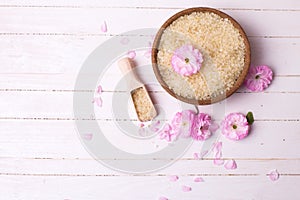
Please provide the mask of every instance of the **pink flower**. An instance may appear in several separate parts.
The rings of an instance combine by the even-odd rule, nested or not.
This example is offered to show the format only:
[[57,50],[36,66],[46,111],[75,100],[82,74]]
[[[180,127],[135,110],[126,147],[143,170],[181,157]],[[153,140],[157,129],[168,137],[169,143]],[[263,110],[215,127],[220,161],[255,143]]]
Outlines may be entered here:
[[222,134],[228,138],[228,139],[235,140],[240,140],[244,138],[248,135],[249,129],[250,127],[245,116],[243,114],[237,113],[232,113],[228,115],[227,115],[223,121],[222,122]]
[[207,139],[211,136],[211,132],[209,128],[211,124],[211,117],[208,115],[203,113],[199,113],[199,114],[195,116],[195,121],[193,129],[191,133],[192,138],[196,140],[202,140],[202,141]]
[[203,60],[202,55],[198,49],[196,49],[191,45],[185,45],[181,47],[177,49],[176,49],[171,59],[171,63],[173,68],[177,73],[182,75],[185,76],[189,76],[196,73],[200,70]]
[[176,113],[171,123],[172,128],[175,134],[179,135],[184,138],[187,138],[191,136],[191,132],[194,124],[195,113],[193,111],[189,110],[184,110],[184,111]]
[[258,66],[254,67],[252,66],[249,70],[248,74],[245,80],[246,87],[250,90],[254,92],[258,92],[262,91],[268,87],[271,82],[273,77],[273,73],[271,69],[267,66]]

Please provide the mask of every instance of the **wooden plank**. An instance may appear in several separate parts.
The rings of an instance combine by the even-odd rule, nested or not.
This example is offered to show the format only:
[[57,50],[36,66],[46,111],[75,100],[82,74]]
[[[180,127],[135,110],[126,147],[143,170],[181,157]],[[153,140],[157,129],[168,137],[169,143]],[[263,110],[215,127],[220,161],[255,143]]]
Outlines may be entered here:
[[[76,75],[73,76],[69,75],[66,78],[66,75],[49,75],[37,74],[33,75],[27,74],[2,74],[0,77],[0,91],[17,91],[22,92],[26,91],[30,92],[56,92],[60,93],[65,92],[79,92],[74,87]],[[268,89],[263,92],[270,93],[300,93],[300,76],[275,76],[272,83]],[[93,92],[95,88],[90,88],[82,87],[81,91],[83,90],[87,92]],[[108,93],[109,91],[113,92],[114,88],[109,86],[104,88]],[[250,92],[243,86],[237,92]],[[161,88],[157,87],[154,89],[158,92],[159,91],[165,91]],[[147,76],[147,74],[143,74],[143,78]]]
[[[273,169],[277,169],[280,174],[291,176],[295,175],[300,176],[300,158],[292,160],[285,159],[273,160],[265,158],[266,159],[258,159],[250,158],[246,160],[236,159],[237,169],[233,170],[227,170],[222,166],[217,166],[213,164],[213,160],[205,159],[207,160],[195,160],[186,158],[177,161],[172,165],[154,172],[143,174],[139,174],[139,176],[166,176],[175,174],[179,176],[233,176],[231,175],[240,176],[245,176],[249,175],[262,176],[268,173]],[[81,159],[82,158],[73,159],[63,158],[65,159],[45,158],[0,158],[0,176],[5,174],[30,175],[39,175],[43,174],[47,176],[110,176],[114,175],[124,177],[132,175],[130,174],[123,173],[112,169],[91,158]],[[126,162],[131,162],[131,160],[127,160]]]
[[[108,34],[120,34],[124,32],[144,28],[157,28],[170,17],[178,11],[178,9],[142,9],[128,8],[124,9],[120,8],[95,8],[97,9],[81,8],[74,9],[64,8],[59,9],[51,8],[45,8],[41,9],[33,8],[0,8],[0,12],[2,15],[0,23],[2,35],[35,34],[49,35],[53,34],[60,35],[85,35],[104,34],[99,30],[104,20],[108,26]],[[269,12],[251,10],[247,11],[241,10],[226,10],[225,12],[235,18],[243,26],[248,36],[271,37],[300,37],[300,31],[299,24],[295,19],[300,19],[300,12],[267,11]],[[141,18],[146,23],[136,23],[137,18]],[[276,26],[270,26],[268,25],[276,22]],[[112,13],[118,13],[118,15],[112,15]]]
[[[93,159],[86,151],[81,143],[76,131],[75,124],[73,121],[61,121],[57,120],[47,121],[36,120],[20,121],[8,121],[0,120],[0,158],[7,158],[20,159],[27,158],[64,159]],[[256,121],[253,126],[249,137],[244,140],[237,142],[230,141],[224,137],[220,136],[219,140],[223,142],[223,154],[224,158],[246,159],[250,160],[263,159],[300,159],[300,154],[298,146],[300,134],[300,123],[291,121]],[[123,142],[116,140],[119,147],[128,141],[132,142],[132,139],[124,137],[122,132],[118,132],[114,133],[113,131],[116,125],[113,122],[99,121],[103,133],[113,133],[109,138],[119,135],[119,138],[125,138]],[[207,141],[208,143],[198,142],[194,142],[190,149],[184,154],[183,159],[192,159],[195,152],[200,152],[204,145],[209,147],[209,144],[214,142],[219,133],[215,133],[216,136]],[[163,141],[151,139],[144,142],[148,149],[154,148],[157,143],[163,148],[166,143]],[[206,158],[213,158],[213,154],[208,154]],[[297,170],[300,166],[295,165]],[[100,134],[98,133],[88,133],[91,134]]]
[[[5,91],[1,93],[0,106],[0,119],[29,118],[61,118],[74,119],[73,114],[73,93],[31,92]],[[296,103],[300,101],[300,93],[236,93],[221,103],[204,106],[199,106],[199,109],[207,112],[211,112],[218,107],[222,107],[226,113],[235,111],[246,112],[250,110],[254,113],[256,118],[260,120],[280,120],[284,119],[299,120],[300,110],[295,108]],[[95,108],[96,119],[112,119],[112,100],[118,98],[130,101],[127,93],[121,92],[115,93],[105,92],[102,94],[103,108]],[[161,93],[153,93],[153,98],[155,103],[161,106],[172,105],[169,109],[175,109],[171,114],[180,109],[180,107],[175,107],[180,103],[165,92]],[[89,119],[93,113],[86,113],[80,117]],[[85,106],[92,105],[93,97]],[[125,108],[121,113],[128,112]],[[280,104],[280,109],[275,108]]]
[[117,0],[112,0],[108,1],[104,0],[88,0],[84,1],[78,0],[63,0],[59,1],[43,0],[12,0],[8,1],[1,2],[1,7],[53,7],[57,8],[64,7],[76,8],[81,7],[86,7],[90,8],[99,7],[134,7],[138,8],[142,7],[162,9],[165,8],[183,8],[201,6],[215,7],[219,8],[242,9],[287,9],[291,10],[300,9],[300,5],[298,1],[293,0],[281,1],[276,1],[276,3],[272,0],[264,0],[263,2],[259,0],[254,0],[246,2],[241,2],[234,0],[225,0],[221,1],[217,0],[203,0],[199,1],[191,0],[185,0],[184,2],[178,1],[169,0],[165,0],[162,2],[147,0],[142,1],[140,0],[121,1]]
[[[17,88],[38,89],[72,89],[76,77],[84,61],[93,50],[104,42],[109,40],[111,37],[102,36],[96,37],[81,37],[59,36],[55,37],[51,36],[0,36],[0,44],[3,48],[0,49],[0,57],[2,64],[0,67],[0,88],[13,88],[12,85]],[[300,75],[300,70],[298,66],[297,52],[300,52],[300,38],[250,38],[252,53],[252,65],[260,65],[264,64],[269,65],[273,68],[275,75],[283,76],[290,75]],[[143,57],[146,49],[137,51],[136,58],[138,65],[146,64],[148,65],[151,63],[150,58]],[[126,48],[125,55],[130,49],[130,42],[137,37],[120,37],[120,41],[124,38],[129,39],[128,48],[121,44],[115,48]],[[148,43],[152,41],[151,37],[144,37],[144,44],[141,44],[141,47],[148,47]],[[115,76],[118,70],[115,71],[111,76]],[[99,63],[102,61],[99,57]]]
[[[287,198],[292,199],[296,199],[300,198],[298,190],[298,186],[300,183],[300,178],[295,176],[282,176],[278,182],[271,182],[266,176],[228,177],[204,177],[205,183],[193,183],[193,177],[182,177],[179,181],[174,183],[169,181],[166,177],[141,177],[137,176],[129,177],[74,177],[22,176],[12,175],[10,176],[0,176],[0,182],[1,186],[0,191],[4,199],[85,199],[89,200],[98,199],[104,199],[117,200],[121,197],[126,197],[126,199],[157,199],[161,196],[165,196],[171,199],[179,200],[182,199],[197,199],[199,198],[208,199],[282,199]],[[182,192],[181,185],[187,185],[192,187],[192,192]]]

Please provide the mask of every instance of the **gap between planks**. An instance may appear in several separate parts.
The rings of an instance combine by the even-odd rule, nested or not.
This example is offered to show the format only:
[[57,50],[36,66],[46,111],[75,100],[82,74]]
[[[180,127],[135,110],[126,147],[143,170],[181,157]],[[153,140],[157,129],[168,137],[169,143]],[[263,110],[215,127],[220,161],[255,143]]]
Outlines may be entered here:
[[[0,173],[0,176],[46,176],[55,177],[59,176],[64,177],[167,177],[173,174],[42,174],[22,173]],[[246,173],[248,174],[235,174],[231,173],[227,174],[216,174],[198,173],[194,173],[192,174],[178,174],[178,176],[193,177],[203,176],[204,177],[212,177],[216,176],[221,177],[236,177],[255,176],[260,176],[262,175],[269,176],[269,174],[255,174],[257,173],[252,174]],[[287,173],[283,173],[279,175],[282,176],[300,176],[300,174],[294,174],[296,173],[291,174]]]
[[[116,159],[110,158],[97,159],[91,158],[59,158],[41,157],[0,157],[0,161],[2,159],[8,159],[16,160],[14,159],[31,160],[67,160],[71,161],[76,160],[80,161],[80,160],[84,161],[97,160],[95,161],[110,160],[116,160]],[[300,161],[300,158],[234,158],[230,157],[226,158],[227,157],[221,159],[224,160],[233,160],[231,159],[238,161]],[[181,158],[175,160],[178,161],[193,161],[197,162],[202,160],[207,161],[212,161],[215,159],[213,158],[203,158],[198,160],[194,158]],[[165,159],[159,158],[161,159],[151,159],[154,160],[174,160],[176,159]],[[140,159],[117,159],[118,160],[142,160]]]
[[[144,37],[150,37],[154,35],[137,35],[121,34],[117,34],[93,33],[66,33],[60,32],[62,33],[56,32],[49,33],[41,32],[0,32],[0,36],[67,36],[86,37],[100,37],[98,36],[105,37],[112,37],[116,36],[121,37],[137,37],[135,36]],[[253,36],[249,35],[248,38],[259,38],[278,39],[296,39],[300,38],[300,36],[296,35],[284,36],[275,35],[267,36]]]
[[[169,174],[124,174],[120,175],[114,174],[43,174],[15,173],[0,173],[0,176],[58,176],[77,177],[134,177],[166,177],[171,175]],[[231,176],[259,176],[262,174],[181,174],[178,176],[184,176],[188,177],[204,176],[204,177],[211,176],[224,176],[222,177]],[[280,176],[300,176],[300,174],[280,174]],[[265,174],[265,176],[268,176],[270,174]]]
[[[156,10],[154,9],[161,10],[180,10],[188,8],[186,7],[165,7],[145,6],[92,6],[62,5],[18,5],[14,4],[16,5],[0,5],[0,8],[63,8],[76,9],[80,8],[89,9],[100,9],[98,8],[105,9],[145,9]],[[222,10],[247,11],[251,11],[266,12],[270,11],[285,12],[299,12],[300,10],[300,9],[269,9],[263,8],[265,9],[257,8],[231,8],[213,7],[220,10]],[[195,6],[198,7],[200,6]]]
[[[61,93],[68,92],[76,93],[74,92],[85,93],[93,93],[96,91],[92,90],[77,90],[65,89],[67,90],[61,89],[0,89],[0,92],[57,92]],[[264,91],[260,93],[270,94],[274,94],[272,93],[279,94],[299,94],[300,92],[300,91]],[[101,92],[106,93],[126,93],[129,91],[113,90],[104,90]],[[246,94],[250,94],[254,92],[246,91],[238,91],[234,93]],[[148,90],[149,93],[166,93],[163,90],[159,91]]]
[[[49,121],[73,121],[77,120],[84,121],[130,121],[134,122],[135,121],[139,121],[136,119],[121,119],[97,118],[70,118],[52,117],[0,117],[0,120],[22,120],[26,121],[29,120],[44,121],[42,120]],[[264,122],[268,121],[277,122],[299,122],[300,120],[300,119],[255,119],[255,121],[260,121]],[[169,121],[166,119],[160,119],[160,121]]]

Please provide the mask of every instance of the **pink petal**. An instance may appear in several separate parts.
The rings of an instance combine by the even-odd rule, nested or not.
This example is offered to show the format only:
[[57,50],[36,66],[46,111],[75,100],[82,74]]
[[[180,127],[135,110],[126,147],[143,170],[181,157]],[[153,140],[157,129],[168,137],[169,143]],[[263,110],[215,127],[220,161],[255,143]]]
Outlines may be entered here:
[[194,180],[194,182],[204,182],[204,179],[201,177],[196,177]]
[[120,42],[123,46],[124,45],[128,44],[130,40],[127,38],[122,38]]
[[102,102],[103,104],[101,97],[95,97],[93,101],[91,102],[93,103],[97,103],[95,104],[99,107],[102,107]]
[[218,152],[222,150],[222,142],[216,142],[213,146],[213,151],[214,151]]
[[168,200],[168,198],[161,196],[160,198],[159,196],[159,200]]
[[215,153],[215,157],[216,159],[220,159],[222,156],[222,151],[219,151]]
[[224,160],[223,159],[215,158],[213,161],[214,164],[219,166],[224,164]]
[[193,189],[191,187],[183,185],[182,187],[182,191],[185,192],[189,192]]
[[180,178],[176,175],[171,175],[170,177],[169,175],[169,180],[173,182],[175,182]]
[[201,152],[200,157],[201,159],[205,156],[207,155],[208,151],[209,150],[204,150],[206,151]]
[[158,131],[160,128],[160,120],[157,121],[149,125],[149,127],[150,131],[154,132],[154,133]]
[[99,94],[101,94],[103,92],[102,87],[100,84],[97,88],[97,89],[96,93]]
[[210,125],[209,130],[212,132],[214,132],[218,130],[219,129],[219,125],[216,123],[214,123]]
[[226,162],[224,166],[227,170],[232,170],[237,168],[237,164],[236,164],[235,160],[230,160],[226,161]]
[[107,25],[105,20],[101,26],[101,31],[103,32],[107,32]]
[[144,127],[145,125],[146,124],[142,123],[141,122],[140,127]]
[[144,57],[149,58],[151,57],[151,49],[147,50],[144,54]]
[[146,132],[145,128],[141,127],[140,129],[139,127],[138,134],[141,136],[146,136]]
[[132,59],[134,59],[136,56],[136,52],[132,50],[133,51],[129,51],[127,54],[128,57]]
[[93,136],[93,134],[89,133],[85,133],[87,134],[83,134],[83,138],[88,141],[92,140]]
[[194,153],[193,156],[195,160],[199,160],[200,158],[198,153]]
[[277,181],[279,178],[279,174],[277,170],[277,169],[270,171],[269,175],[268,175],[271,181]]

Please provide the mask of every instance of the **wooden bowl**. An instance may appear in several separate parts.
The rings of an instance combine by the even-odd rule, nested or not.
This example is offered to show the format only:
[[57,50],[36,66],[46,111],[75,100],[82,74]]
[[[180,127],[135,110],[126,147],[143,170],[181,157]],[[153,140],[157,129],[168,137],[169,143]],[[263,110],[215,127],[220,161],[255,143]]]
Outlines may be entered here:
[[[200,7],[190,8],[182,11],[174,15],[167,20],[161,27],[156,35],[152,48],[152,63],[153,69],[157,79],[163,88],[171,95],[177,99],[187,103],[198,105],[206,105],[214,103],[225,99],[233,94],[242,84],[248,72],[250,65],[251,52],[250,51],[250,45],[247,37],[244,31],[237,21],[228,15],[218,10],[212,8]],[[177,19],[182,16],[190,14],[194,12],[207,12],[214,13],[218,15],[222,18],[227,18],[239,32],[244,41],[245,47],[244,67],[240,75],[233,86],[226,93],[226,95],[220,95],[211,99],[202,100],[192,99],[186,98],[178,95],[173,92],[164,81],[162,77],[158,68],[157,61],[158,48],[160,43],[161,37],[164,31],[170,24]]]

